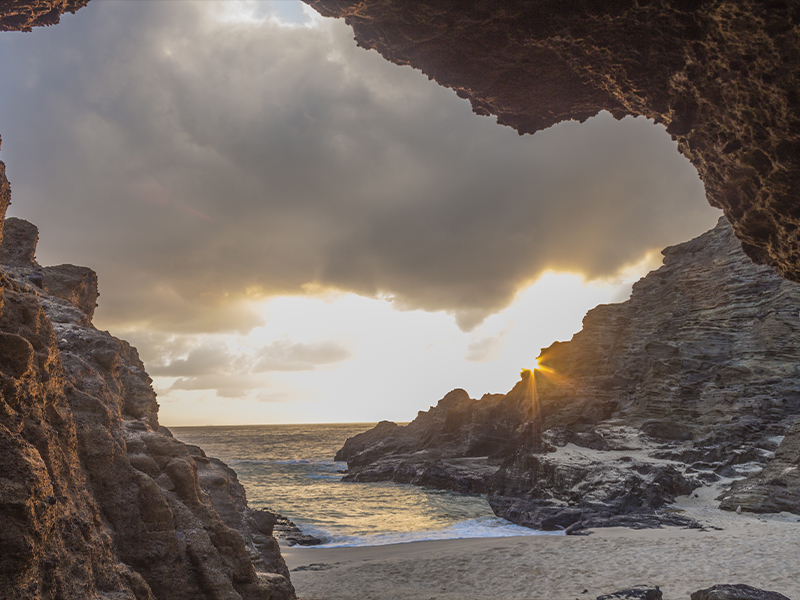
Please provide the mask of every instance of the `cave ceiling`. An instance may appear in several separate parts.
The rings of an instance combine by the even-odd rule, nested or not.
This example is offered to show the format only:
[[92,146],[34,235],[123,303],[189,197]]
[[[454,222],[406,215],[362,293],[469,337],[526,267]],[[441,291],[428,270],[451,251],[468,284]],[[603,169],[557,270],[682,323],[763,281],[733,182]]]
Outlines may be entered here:
[[[800,280],[800,2],[777,0],[706,1],[702,0],[544,0],[523,2],[512,0],[303,0],[323,15],[346,19],[360,46],[375,50],[394,63],[412,66],[470,101],[476,114],[497,116],[497,121],[527,135],[568,119],[583,121],[605,109],[618,119],[627,115],[644,116],[664,125],[702,177],[710,204],[723,210],[747,254],[757,263],[768,264],[787,279]],[[13,0],[0,2],[0,30],[21,30],[57,23],[60,14],[82,8],[89,0]]]

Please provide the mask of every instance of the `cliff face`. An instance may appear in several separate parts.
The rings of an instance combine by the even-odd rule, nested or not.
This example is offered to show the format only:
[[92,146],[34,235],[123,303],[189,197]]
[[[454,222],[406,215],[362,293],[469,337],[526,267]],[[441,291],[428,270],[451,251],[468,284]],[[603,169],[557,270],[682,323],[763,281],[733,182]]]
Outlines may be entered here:
[[[681,521],[674,514],[658,512],[665,504],[701,485],[738,478],[769,463],[763,475],[737,483],[721,506],[755,511],[786,510],[800,511],[797,474],[799,429],[791,426],[800,416],[800,320],[800,286],[780,278],[768,267],[754,265],[741,250],[727,222],[722,218],[715,229],[691,241],[664,250],[664,266],[637,282],[627,303],[596,307],[585,316],[583,329],[568,343],[556,343],[542,351],[536,372],[526,372],[510,394],[473,400],[461,389],[452,393],[405,428],[386,423],[347,442],[339,457],[348,461],[350,480],[390,479],[487,493],[495,512],[513,521],[538,528],[581,527],[618,524],[638,526]],[[768,485],[784,490],[779,497],[769,491]]]
[[640,114],[663,124],[698,171],[712,205],[723,209],[748,255],[757,262],[772,265],[782,276],[800,282],[800,214],[796,200],[800,190],[800,5],[782,0],[649,0],[553,2],[547,1],[438,2],[431,0],[304,0],[325,16],[342,17],[353,27],[359,45],[376,50],[392,62],[411,65],[470,101],[476,114],[497,115],[498,122],[528,134],[568,119],[584,120],[605,109],[617,117]]
[[97,295],[96,277],[91,270],[70,265],[42,268],[33,260],[38,231],[26,221],[8,218],[0,256],[12,263],[1,266],[5,294],[0,326],[0,511],[4,526],[0,530],[0,598],[29,599],[47,598],[212,599],[294,599],[289,575],[271,531],[276,517],[268,512],[250,510],[234,472],[198,448],[177,442],[157,420],[158,406],[147,375],[134,347],[90,325]]

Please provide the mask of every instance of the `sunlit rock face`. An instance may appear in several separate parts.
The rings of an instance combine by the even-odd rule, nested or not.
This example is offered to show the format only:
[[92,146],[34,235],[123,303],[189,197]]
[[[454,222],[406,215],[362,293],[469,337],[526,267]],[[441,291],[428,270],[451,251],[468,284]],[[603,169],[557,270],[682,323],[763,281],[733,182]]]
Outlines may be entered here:
[[68,12],[73,13],[87,4],[89,0],[6,0],[0,6],[0,31],[30,31],[34,27],[53,25],[58,23],[62,14]]
[[585,316],[582,330],[568,342],[557,342],[542,351],[537,372],[524,371],[521,380],[509,394],[473,400],[462,390],[456,390],[404,428],[385,423],[348,441],[337,458],[348,460],[349,480],[366,481],[385,479],[486,493],[496,514],[534,528],[579,530],[586,527],[620,525],[639,527],[686,521],[663,507],[705,483],[724,487],[767,465],[762,474],[736,484],[721,507],[757,511],[791,510],[800,513],[797,503],[799,428],[791,425],[800,418],[800,286],[779,277],[770,267],[754,265],[743,253],[725,218],[715,228],[692,241],[664,249],[664,265],[635,284],[628,302],[596,307]]
[[0,255],[13,264],[1,265],[0,277],[6,290],[0,322],[0,521],[0,597],[17,599],[62,598],[96,598],[184,600],[206,599],[287,600],[296,597],[272,530],[276,517],[265,511],[251,511],[234,472],[199,449],[179,442],[158,423],[156,395],[135,349],[126,342],[94,328],[90,321],[97,297],[97,276],[89,269],[67,265],[42,268],[35,259],[37,228],[24,220],[8,218]]
[[304,0],[325,16],[343,17],[353,28],[359,45],[375,49],[392,62],[411,65],[470,101],[476,114],[496,115],[499,123],[513,127],[521,133],[532,133],[567,119],[584,120],[605,109],[618,118],[627,115],[643,115],[665,125],[683,154],[693,163],[705,185],[710,204],[723,209],[748,255],[758,263],[771,265],[784,277],[800,282],[800,102],[800,4],[781,0],[758,1],[650,0],[607,2],[588,0],[573,2],[538,1],[442,2],[430,0]]

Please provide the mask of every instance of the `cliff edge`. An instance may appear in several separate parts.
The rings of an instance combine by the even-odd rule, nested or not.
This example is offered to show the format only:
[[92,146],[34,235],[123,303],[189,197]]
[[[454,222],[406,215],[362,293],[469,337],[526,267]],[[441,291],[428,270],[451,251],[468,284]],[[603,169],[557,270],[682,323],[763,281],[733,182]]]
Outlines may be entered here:
[[[158,421],[158,403],[136,349],[90,324],[97,297],[97,276],[89,269],[67,265],[43,268],[34,261],[38,230],[25,220],[5,219],[0,257],[0,406],[0,599],[93,598],[140,600],[294,600],[295,594],[273,533],[276,515],[250,509],[234,472],[196,447],[178,442]],[[0,217],[11,195],[0,162]]]
[[668,507],[674,499],[705,485],[717,485],[723,494],[721,508],[759,512],[789,511],[800,514],[800,428],[796,423],[800,417],[800,286],[779,277],[768,267],[754,265],[745,255],[725,218],[715,228],[691,241],[664,249],[664,265],[635,284],[628,302],[598,306],[585,315],[583,329],[568,342],[557,342],[541,351],[536,371],[523,370],[521,381],[507,395],[489,395],[473,401],[463,389],[452,392],[404,428],[387,422],[347,441],[336,458],[348,461],[348,481],[392,480],[487,494],[494,512],[514,522],[540,529],[564,528],[572,532],[588,527],[622,525],[638,527],[691,523]]
[[358,45],[375,50],[394,63],[413,66],[470,101],[476,114],[496,116],[499,123],[529,134],[570,118],[582,121],[605,109],[617,118],[629,115],[644,116],[664,125],[678,144],[678,150],[694,164],[704,184],[710,205],[723,209],[746,253],[756,262],[772,265],[782,276],[800,282],[800,215],[795,207],[800,184],[800,4],[783,0],[620,0],[613,2],[578,0],[573,2],[497,0],[490,2],[442,2],[435,0],[303,0],[325,16],[342,18],[353,28]]

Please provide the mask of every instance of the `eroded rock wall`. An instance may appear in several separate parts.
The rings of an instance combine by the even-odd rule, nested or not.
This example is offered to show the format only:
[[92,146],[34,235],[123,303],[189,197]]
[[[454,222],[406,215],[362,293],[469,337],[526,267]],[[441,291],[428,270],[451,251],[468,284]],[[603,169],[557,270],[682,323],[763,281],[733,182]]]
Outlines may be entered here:
[[529,134],[568,119],[584,120],[605,109],[618,118],[627,115],[643,115],[665,125],[683,153],[698,170],[711,204],[724,210],[747,254],[757,262],[773,266],[782,276],[800,282],[800,37],[800,4],[786,0],[629,0],[610,2],[583,0],[575,2],[498,0],[477,2],[441,2],[434,0],[304,0],[323,15],[344,18],[361,46],[374,49],[394,63],[411,65],[470,101],[476,114],[496,115],[500,123]]
[[386,422],[348,441],[337,457],[348,461],[348,479],[355,481],[393,480],[467,491],[485,491],[496,513],[517,523],[543,529],[591,527],[605,525],[651,526],[663,523],[679,524],[686,521],[663,508],[677,497],[709,483],[729,489],[731,482],[766,466],[762,473],[736,483],[721,507],[762,512],[800,509],[797,504],[800,430],[794,423],[800,418],[800,286],[779,277],[769,267],[754,265],[743,253],[725,218],[715,228],[693,240],[664,250],[664,265],[635,284],[628,302],[600,306],[586,313],[582,330],[568,342],[558,342],[541,351],[538,371],[526,371],[510,394],[473,400],[462,390],[455,390],[404,428]]
[[35,261],[36,227],[12,218],[0,254],[13,264],[1,266],[6,298],[0,324],[0,512],[4,525],[0,533],[0,598],[114,598],[174,600],[219,599],[293,599],[294,592],[272,531],[275,517],[264,511],[251,511],[234,472],[196,448],[179,442],[157,422],[158,405],[148,377],[134,347],[90,325],[97,295],[96,277],[91,270],[70,265],[41,268]]

